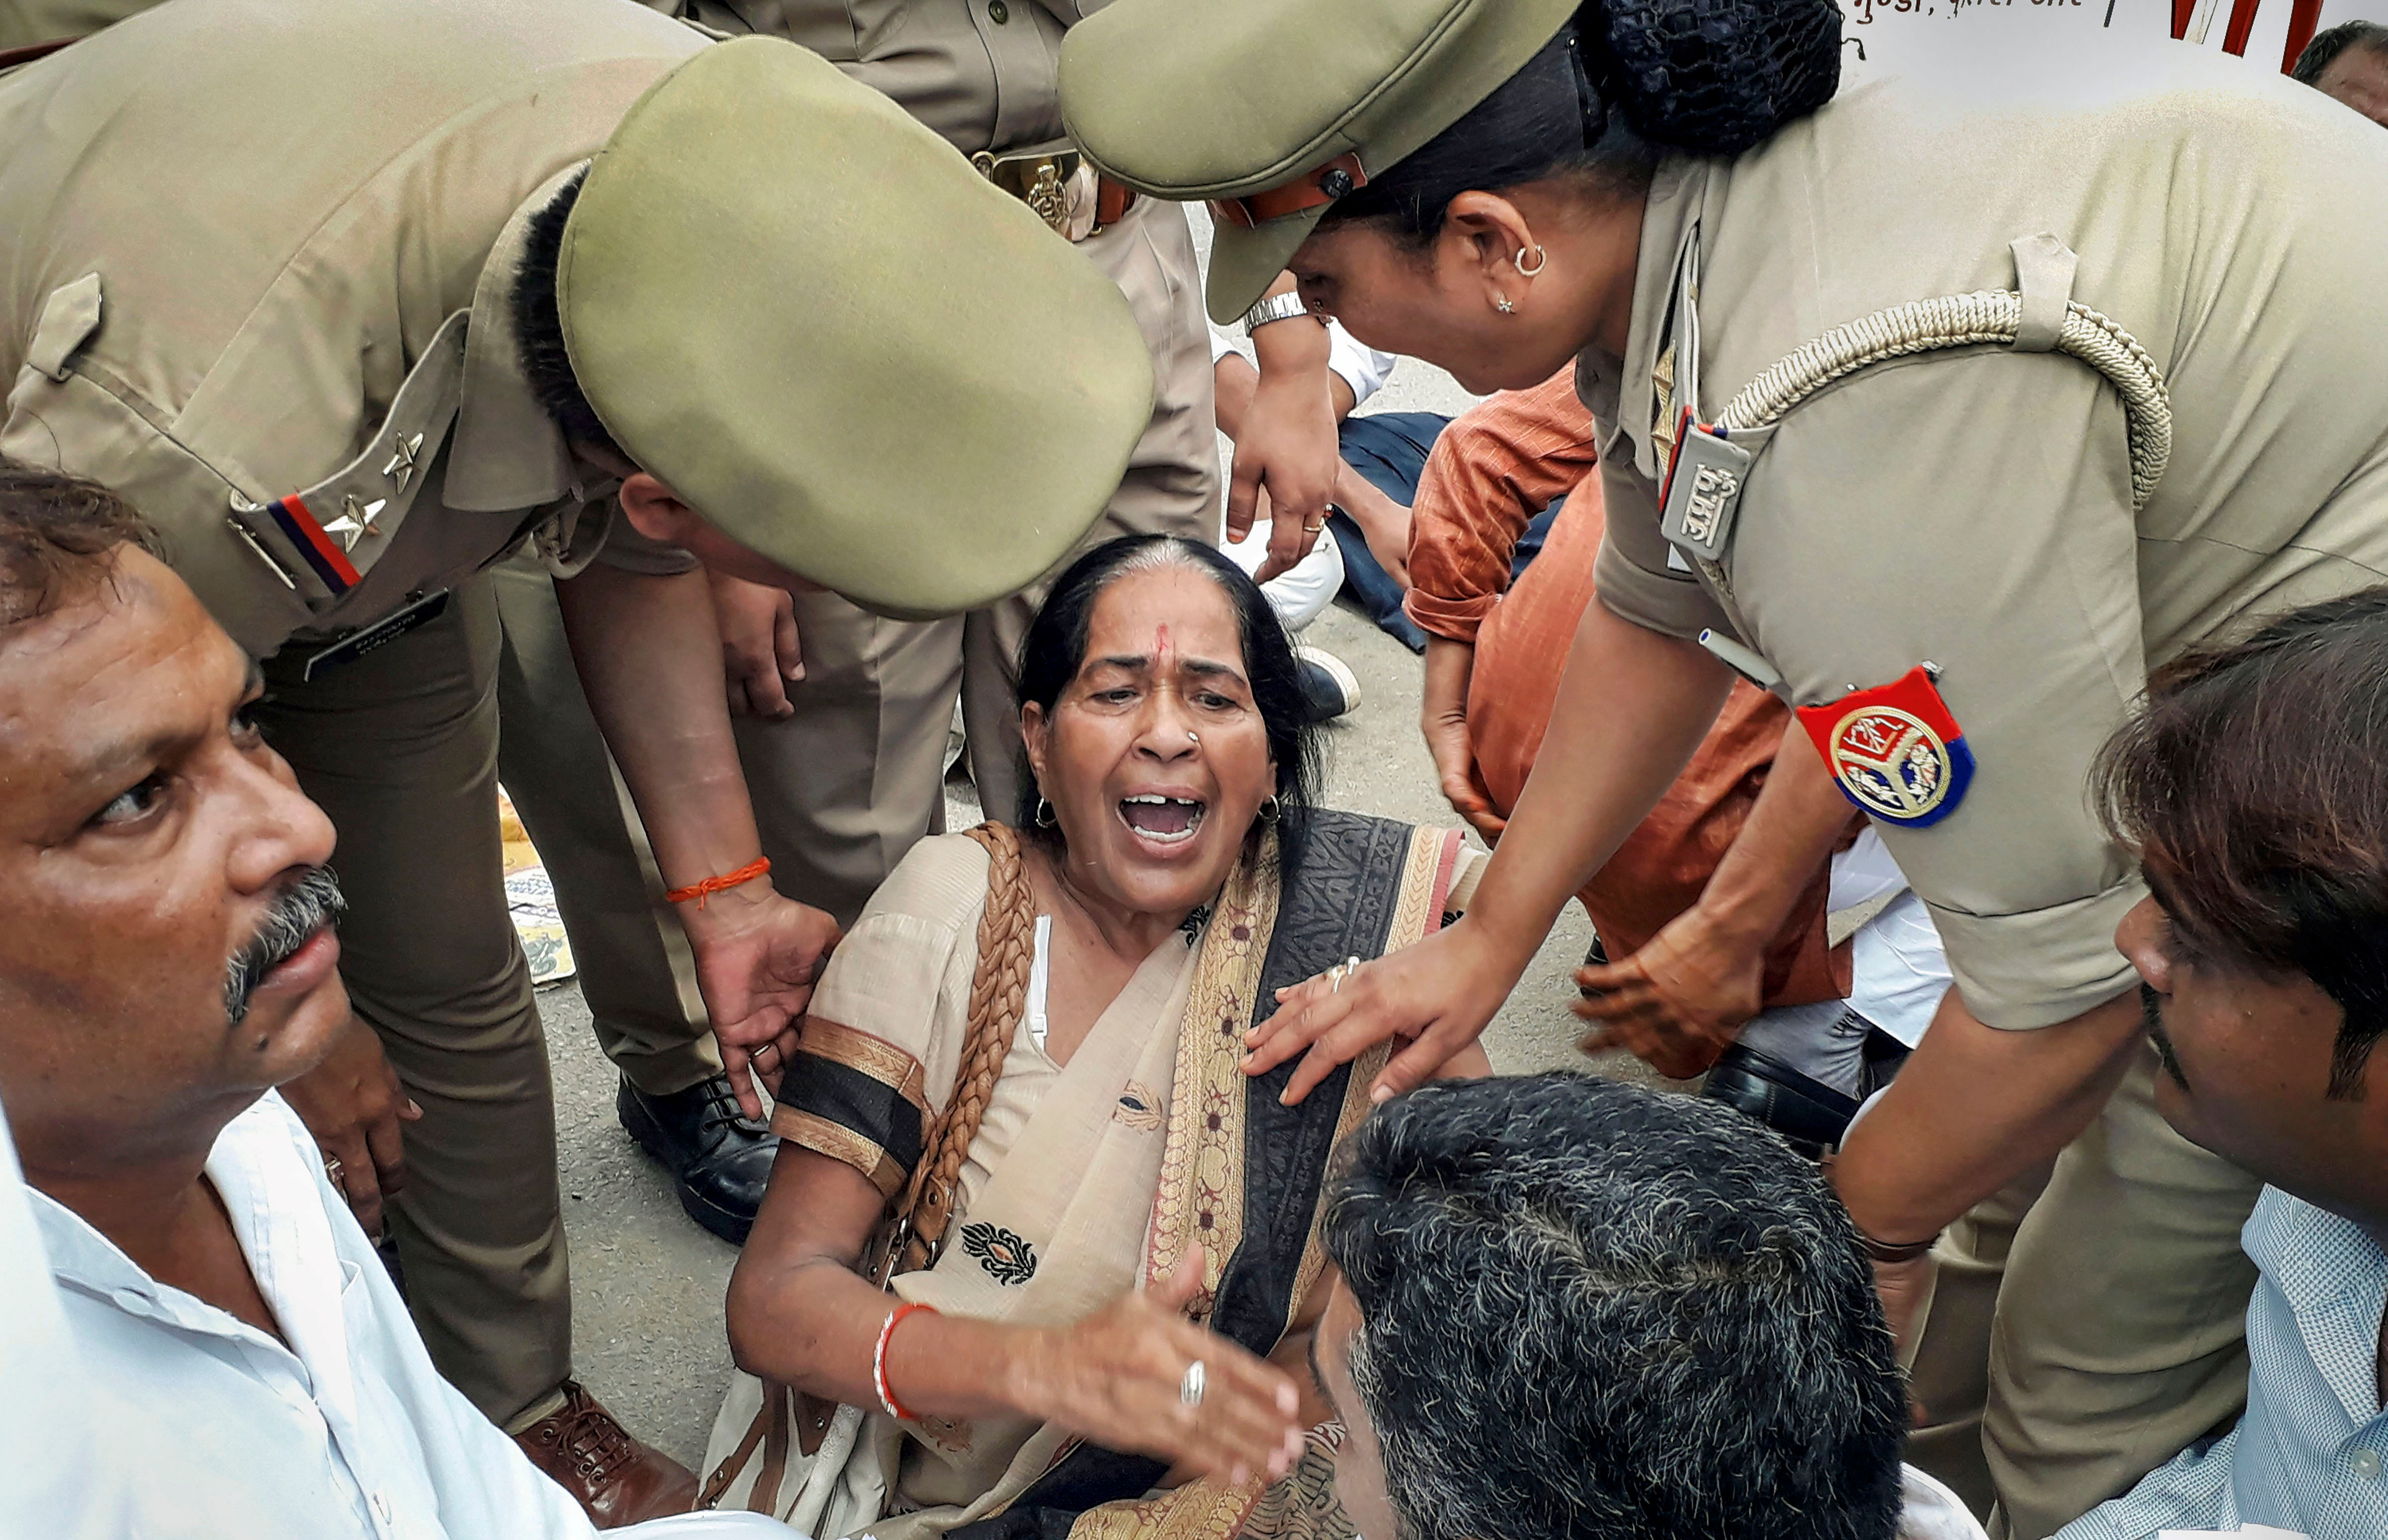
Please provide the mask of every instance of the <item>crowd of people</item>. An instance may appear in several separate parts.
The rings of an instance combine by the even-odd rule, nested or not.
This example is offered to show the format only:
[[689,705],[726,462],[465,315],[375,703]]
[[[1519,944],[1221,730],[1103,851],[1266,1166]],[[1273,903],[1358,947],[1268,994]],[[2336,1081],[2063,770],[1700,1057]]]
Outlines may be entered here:
[[[590,1533],[995,1540],[2153,1540],[2180,1534],[2388,1536],[2388,1117],[2369,1091],[2388,982],[2388,27],[2353,20],[2313,36],[2288,79],[2185,48],[2118,49],[2023,72],[1961,60],[1843,91],[1833,0],[1040,0],[30,1],[0,24],[0,1535],[470,1540]],[[723,1314],[736,1372],[695,1470],[641,1441],[576,1377],[547,1046],[500,879],[501,782],[553,875],[621,1118],[697,1224],[740,1248]],[[1461,827],[1419,827],[1331,805],[1326,746],[1358,677],[1299,634],[1340,597],[1419,658],[1424,761]],[[1681,1088],[1496,1071],[1478,1040],[1571,899],[1595,929],[1571,1003],[1588,1052],[1625,1048]],[[1407,357],[1488,398],[1460,416],[1357,410]],[[987,822],[945,827],[951,734]]]

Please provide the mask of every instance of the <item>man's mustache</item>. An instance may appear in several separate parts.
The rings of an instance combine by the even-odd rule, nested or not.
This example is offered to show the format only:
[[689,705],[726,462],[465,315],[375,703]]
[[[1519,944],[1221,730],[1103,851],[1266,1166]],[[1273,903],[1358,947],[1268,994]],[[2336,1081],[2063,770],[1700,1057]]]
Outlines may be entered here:
[[348,907],[336,875],[327,866],[310,869],[279,896],[249,942],[229,962],[222,990],[228,1024],[239,1026],[249,1010],[253,992],[271,970],[286,961],[327,924],[337,926]]
[[2162,1022],[2160,995],[2150,986],[2143,983],[2140,986],[2143,1029],[2157,1054],[2163,1070],[2185,1093],[2191,1090],[2178,1059],[2167,1033]]

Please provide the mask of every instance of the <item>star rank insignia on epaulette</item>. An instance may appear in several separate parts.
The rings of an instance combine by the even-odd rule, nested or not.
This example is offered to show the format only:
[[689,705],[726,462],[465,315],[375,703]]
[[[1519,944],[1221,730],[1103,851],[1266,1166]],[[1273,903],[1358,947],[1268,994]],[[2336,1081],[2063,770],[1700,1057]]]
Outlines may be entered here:
[[459,311],[445,320],[400,384],[379,426],[349,462],[321,481],[269,501],[253,501],[235,491],[231,502],[233,533],[279,580],[320,612],[339,604],[372,571],[394,543],[433,478],[432,467],[459,412],[469,312]]
[[1957,809],[1974,775],[1975,762],[1961,727],[1937,689],[1933,665],[1921,664],[1890,684],[1853,692],[1831,703],[1800,707],[1797,714],[1846,798],[1869,816],[1892,824],[1918,827],[1935,824]]

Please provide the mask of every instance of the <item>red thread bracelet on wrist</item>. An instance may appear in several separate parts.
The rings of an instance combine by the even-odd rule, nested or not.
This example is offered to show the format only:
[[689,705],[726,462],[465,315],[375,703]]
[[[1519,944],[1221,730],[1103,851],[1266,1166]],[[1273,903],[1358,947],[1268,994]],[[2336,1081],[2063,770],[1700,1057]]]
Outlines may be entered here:
[[728,874],[709,877],[693,885],[668,890],[665,895],[668,903],[679,903],[695,900],[702,910],[709,895],[730,889],[768,874],[772,865],[768,856],[759,858]]
[[893,1332],[898,1323],[913,1313],[939,1314],[932,1306],[906,1302],[889,1313],[879,1335],[873,1357],[873,1373],[875,1388],[884,1409],[898,1421],[916,1422],[920,1420],[899,1404],[894,1396],[886,1373],[886,1356]]

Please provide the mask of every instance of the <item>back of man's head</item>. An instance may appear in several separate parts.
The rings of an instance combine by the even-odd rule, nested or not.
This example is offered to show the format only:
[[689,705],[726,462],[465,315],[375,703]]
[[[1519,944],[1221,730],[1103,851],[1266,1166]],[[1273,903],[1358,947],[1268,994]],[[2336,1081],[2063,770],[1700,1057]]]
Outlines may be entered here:
[[1887,1540],[1899,1521],[1905,1399],[1891,1342],[1854,1231],[1818,1171],[1766,1130],[1720,1105],[1578,1075],[1433,1084],[1379,1108],[1351,1139],[1326,1222],[1327,1249],[1345,1272],[1363,1320],[1348,1349],[1351,1377],[1376,1428],[1393,1506],[1409,1540],[1570,1536],[1654,1540],[1730,1534],[1751,1540]]

